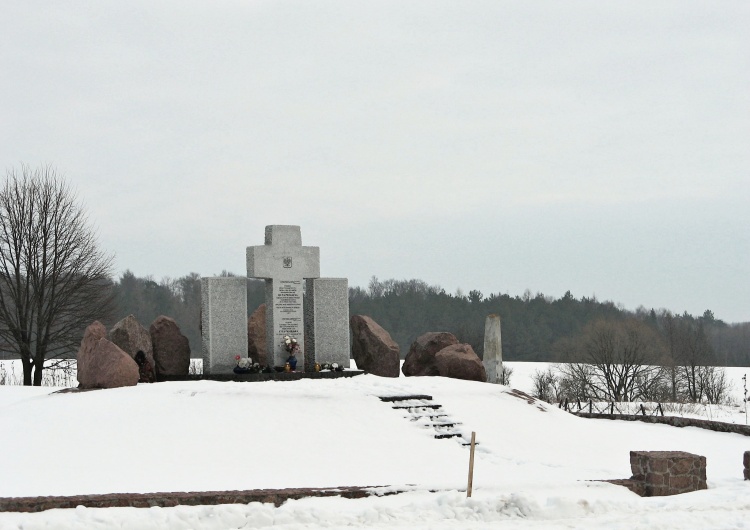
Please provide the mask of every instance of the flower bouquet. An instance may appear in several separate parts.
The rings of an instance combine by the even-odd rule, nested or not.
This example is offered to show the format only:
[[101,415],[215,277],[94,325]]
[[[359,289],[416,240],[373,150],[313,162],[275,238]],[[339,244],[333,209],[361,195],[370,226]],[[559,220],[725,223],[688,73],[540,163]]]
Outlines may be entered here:
[[300,348],[297,340],[287,335],[284,338],[283,346],[289,355],[285,362],[288,366],[288,371],[295,371],[296,369],[297,361],[296,354],[300,352]]
[[285,349],[290,355],[299,353],[300,349],[299,345],[296,339],[288,336],[288,335],[284,337],[283,345]]
[[233,368],[234,373],[241,374],[253,373],[257,373],[261,372],[261,366],[257,363],[253,363],[251,358],[247,357],[247,358],[236,355],[235,358],[237,365]]
[[339,364],[335,362],[333,363],[323,363],[321,366],[321,371],[335,371],[340,372],[344,370],[343,366],[339,365]]

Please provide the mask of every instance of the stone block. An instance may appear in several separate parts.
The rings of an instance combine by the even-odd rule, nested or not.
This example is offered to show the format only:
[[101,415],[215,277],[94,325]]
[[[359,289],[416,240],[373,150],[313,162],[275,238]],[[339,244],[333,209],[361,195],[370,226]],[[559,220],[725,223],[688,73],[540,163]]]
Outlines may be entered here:
[[639,454],[635,452],[631,451],[630,454],[630,462],[632,475],[636,476],[640,476],[642,481],[645,475],[646,471],[643,467],[643,460]]
[[[678,459],[670,459],[669,464],[670,464],[669,469],[670,474],[675,475],[683,475],[688,473],[694,469],[694,460],[690,459]],[[697,464],[695,467],[696,471],[701,467]],[[655,464],[661,463],[665,461],[656,461]]]
[[655,459],[648,461],[650,471],[658,473],[666,473],[669,469],[669,461],[665,459]]
[[656,486],[646,483],[645,488],[645,496],[649,497],[656,496],[666,496],[670,495],[669,491],[669,487],[665,485],[658,485]]
[[203,371],[205,375],[220,374],[231,374],[236,364],[236,356],[246,357],[248,349],[247,316],[247,279],[243,277],[210,277],[201,279],[202,313],[202,335]]
[[314,370],[315,363],[336,363],[345,368],[350,368],[349,304],[348,299],[348,280],[344,278],[312,278],[306,280],[306,297],[304,305],[305,323],[305,333],[307,347],[304,358],[305,371],[310,372]]
[[645,482],[650,485],[657,486],[666,484],[665,475],[661,473],[650,472],[645,475]]
[[692,491],[693,489],[697,489],[697,481],[694,476],[688,475],[681,475],[677,476],[671,476],[669,479],[669,487],[680,492],[685,491]]
[[706,461],[705,457],[684,452],[676,451],[632,451],[630,455],[631,469],[633,473],[631,480],[643,482],[645,487],[645,496],[659,496],[679,494],[707,488],[706,481]]

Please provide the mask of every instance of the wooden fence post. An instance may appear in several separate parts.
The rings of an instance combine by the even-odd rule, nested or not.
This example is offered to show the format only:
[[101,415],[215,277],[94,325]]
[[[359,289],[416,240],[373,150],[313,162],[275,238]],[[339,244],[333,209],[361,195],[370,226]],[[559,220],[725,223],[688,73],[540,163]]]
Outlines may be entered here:
[[468,472],[467,498],[471,497],[472,494],[473,482],[474,454],[475,450],[475,436],[476,432],[472,431],[470,447],[469,474]]

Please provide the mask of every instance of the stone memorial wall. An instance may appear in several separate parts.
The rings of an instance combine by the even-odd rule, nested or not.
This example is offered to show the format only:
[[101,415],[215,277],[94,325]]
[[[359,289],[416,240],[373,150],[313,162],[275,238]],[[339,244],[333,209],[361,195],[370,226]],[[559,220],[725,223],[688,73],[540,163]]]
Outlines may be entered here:
[[231,373],[236,364],[235,355],[247,356],[248,337],[247,332],[247,279],[243,277],[211,277],[201,279],[201,318],[203,361],[203,371],[206,375]]
[[350,368],[349,323],[348,280],[344,278],[318,278],[306,280],[305,333],[309,342],[307,349],[305,371],[313,371],[315,363],[335,363],[344,368]]

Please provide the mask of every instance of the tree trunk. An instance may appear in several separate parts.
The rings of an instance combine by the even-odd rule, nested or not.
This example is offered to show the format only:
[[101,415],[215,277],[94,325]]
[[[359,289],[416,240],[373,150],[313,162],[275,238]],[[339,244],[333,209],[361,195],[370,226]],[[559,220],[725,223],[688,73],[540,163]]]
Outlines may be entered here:
[[32,386],[32,364],[30,359],[26,355],[21,357],[23,372],[23,386]]
[[35,368],[33,376],[33,386],[41,386],[42,382],[43,368],[43,363],[35,363]]

